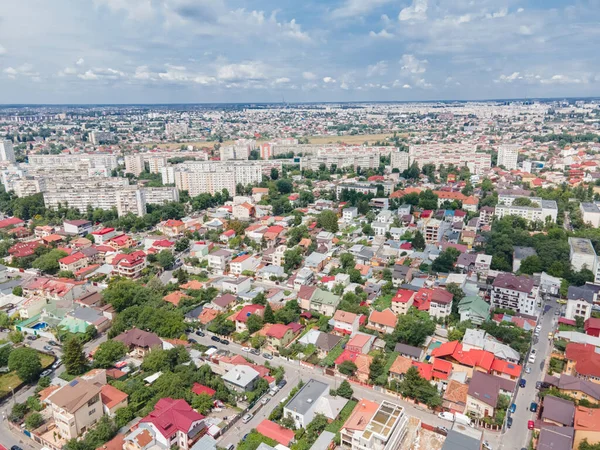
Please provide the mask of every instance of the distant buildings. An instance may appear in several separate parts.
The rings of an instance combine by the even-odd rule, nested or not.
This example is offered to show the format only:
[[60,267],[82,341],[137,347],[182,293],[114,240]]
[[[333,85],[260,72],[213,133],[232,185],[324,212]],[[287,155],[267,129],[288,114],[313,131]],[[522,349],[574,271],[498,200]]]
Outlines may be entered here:
[[491,167],[491,154],[477,152],[476,146],[468,144],[459,144],[450,143],[446,144],[434,144],[410,145],[409,152],[410,163],[416,161],[421,168],[426,164],[433,164],[438,168],[442,165],[446,166],[453,165],[457,167],[467,166],[472,174],[482,174],[487,172]]
[[3,140],[0,140],[0,161],[8,161],[14,163],[16,162],[12,141],[7,139]]

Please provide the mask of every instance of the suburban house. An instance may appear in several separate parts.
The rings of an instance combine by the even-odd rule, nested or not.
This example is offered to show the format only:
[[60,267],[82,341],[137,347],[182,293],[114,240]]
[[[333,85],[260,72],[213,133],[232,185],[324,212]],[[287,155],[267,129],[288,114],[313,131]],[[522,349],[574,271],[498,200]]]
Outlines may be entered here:
[[294,338],[295,334],[293,326],[288,325],[280,324],[272,324],[268,329],[265,334],[269,345],[274,348],[286,347]]
[[430,304],[429,313],[431,317],[438,318],[444,318],[449,316],[452,310],[452,305],[453,295],[449,292],[444,289],[439,288],[431,290],[433,291],[430,297]]
[[465,321],[470,320],[475,325],[480,325],[489,319],[490,315],[490,311],[489,304],[484,299],[477,295],[472,296],[466,296],[458,303],[458,311],[460,315],[460,320]]
[[175,237],[182,234],[185,230],[185,225],[183,221],[175,219],[170,219],[157,225],[157,229],[165,235],[169,237]]
[[142,358],[154,348],[162,348],[162,341],[156,334],[135,328],[133,328],[113,338],[115,340],[122,342],[128,347],[131,354],[138,357]]
[[367,328],[377,331],[384,334],[390,334],[394,331],[397,321],[397,315],[390,309],[388,308],[380,312],[376,310],[373,310],[370,315],[368,321]]
[[140,276],[142,271],[147,265],[147,261],[146,254],[140,250],[139,251],[135,251],[129,254],[123,254],[125,253],[118,254],[112,259],[113,271],[115,274],[129,278],[136,278]]
[[334,332],[351,335],[355,334],[359,329],[361,317],[360,315],[340,310],[337,310],[333,316],[334,324]]
[[442,406],[447,410],[454,413],[464,413],[466,408],[467,398],[469,386],[456,380],[450,380],[447,385],[446,389],[444,392]]
[[395,346],[394,351],[398,353],[399,355],[416,361],[420,361],[423,353],[423,349],[419,347],[416,347],[401,343],[397,343]]
[[600,384],[600,355],[597,351],[597,347],[591,344],[584,344],[572,342],[566,345],[565,358],[567,364],[563,371],[566,374],[583,378],[598,384]]
[[578,449],[583,440],[587,440],[588,444],[592,445],[596,445],[600,443],[600,409],[577,406],[575,413],[574,422],[575,436],[574,434],[573,448]]
[[87,220],[64,220],[63,225],[64,233],[72,235],[84,236],[92,232],[92,223]]
[[62,437],[68,440],[76,438],[86,431],[92,426],[100,420],[104,413],[103,404],[101,398],[101,387],[97,384],[81,378],[77,378],[55,391],[46,398],[45,402],[50,406],[55,423]]
[[265,419],[256,427],[256,431],[262,435],[272,439],[282,445],[289,448],[291,444],[295,439],[295,433],[291,430],[284,427],[275,422]]
[[340,297],[328,291],[322,290],[314,286],[308,286],[302,285],[298,293],[298,301],[301,309],[308,311],[309,310],[316,311],[327,316],[333,316],[340,301]]
[[115,415],[116,411],[128,405],[128,395],[116,388],[109,384],[106,384],[101,387],[101,398],[103,405],[104,410],[104,414],[111,416]]
[[514,389],[515,383],[511,381],[481,372],[475,371],[470,381],[467,397],[466,414],[471,414],[476,417],[493,417],[494,415],[500,393],[511,393]]
[[242,275],[243,272],[255,272],[260,262],[260,259],[248,254],[247,254],[236,257],[232,260],[230,264],[230,273],[234,275]]
[[392,299],[391,308],[392,312],[397,315],[405,315],[413,304],[417,292],[406,289],[398,289],[395,295]]
[[575,404],[571,401],[551,395],[546,395],[543,400],[541,415],[541,420],[545,423],[558,426],[567,427],[572,427],[574,422],[575,412]]
[[318,414],[322,414],[331,420],[335,420],[339,413],[348,401],[341,397],[332,397],[329,395],[330,387],[328,384],[312,379],[310,379],[292,398],[288,403],[284,405],[283,417],[291,417],[294,421],[296,428],[305,428],[314,418]]
[[247,292],[251,289],[251,278],[241,276],[237,278],[228,278],[223,280],[222,285],[222,292],[230,292],[237,295]]
[[600,337],[600,318],[593,318],[591,317],[586,320],[584,324],[584,328],[585,334],[590,335],[588,336]]
[[587,380],[563,373],[560,377],[546,376],[544,380],[546,382],[550,385],[556,387],[560,392],[568,395],[578,400],[586,399],[588,401],[597,405],[600,404],[600,385]]
[[247,365],[234,365],[222,378],[226,386],[238,392],[245,392],[252,391],[260,375],[258,371]]
[[248,330],[246,324],[249,317],[254,314],[263,317],[264,315],[265,306],[252,304],[244,306],[235,317],[236,329],[237,333],[243,332]]
[[84,253],[80,252],[77,252],[60,259],[59,260],[59,266],[61,271],[70,271],[74,273],[78,270],[87,266],[88,264],[88,259]]
[[360,381],[365,383],[369,381],[370,368],[371,362],[372,364],[373,357],[369,355],[361,353],[353,352],[347,349],[345,349],[341,355],[334,361],[336,368],[339,372],[339,366],[347,361],[351,361],[356,365],[357,369],[354,376]]
[[373,344],[375,340],[375,336],[369,334],[363,333],[356,333],[347,343],[345,349],[350,352],[367,354],[371,351]]
[[534,286],[533,278],[525,276],[517,276],[511,273],[500,273],[495,279],[492,285],[491,298],[490,304],[494,308],[507,308],[531,316],[535,315],[537,310],[538,288]]
[[220,249],[207,254],[208,265],[210,269],[221,274],[225,272],[232,258],[232,252],[224,249]]
[[316,340],[315,345],[317,347],[318,355],[321,358],[325,357],[327,353],[334,349],[340,342],[343,338],[340,336],[332,334],[321,332]]
[[591,317],[592,307],[597,298],[597,294],[594,290],[587,288],[585,285],[581,287],[575,286],[569,286],[567,294],[567,303],[565,313],[565,319],[574,320],[578,317],[582,317],[585,321]]

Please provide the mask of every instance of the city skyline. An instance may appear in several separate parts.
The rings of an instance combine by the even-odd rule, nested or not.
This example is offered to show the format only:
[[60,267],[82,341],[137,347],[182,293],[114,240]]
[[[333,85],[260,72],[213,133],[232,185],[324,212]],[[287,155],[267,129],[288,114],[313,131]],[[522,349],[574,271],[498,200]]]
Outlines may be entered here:
[[561,0],[485,0],[481,2],[432,0],[349,0],[293,2],[222,0],[97,0],[82,2],[28,0],[8,3],[0,17],[0,95],[3,104],[120,104],[318,102],[471,100],[528,98],[595,97],[600,83],[600,64],[592,58],[600,6],[589,0],[573,5]]

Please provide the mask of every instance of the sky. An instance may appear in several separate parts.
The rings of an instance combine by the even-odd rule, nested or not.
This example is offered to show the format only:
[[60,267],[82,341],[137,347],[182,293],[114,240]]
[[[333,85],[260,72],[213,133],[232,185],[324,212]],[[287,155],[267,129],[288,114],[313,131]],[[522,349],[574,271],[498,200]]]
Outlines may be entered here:
[[2,0],[0,10],[0,103],[198,103],[235,102],[398,101],[600,96],[600,59],[597,55],[600,38],[600,0],[203,0]]

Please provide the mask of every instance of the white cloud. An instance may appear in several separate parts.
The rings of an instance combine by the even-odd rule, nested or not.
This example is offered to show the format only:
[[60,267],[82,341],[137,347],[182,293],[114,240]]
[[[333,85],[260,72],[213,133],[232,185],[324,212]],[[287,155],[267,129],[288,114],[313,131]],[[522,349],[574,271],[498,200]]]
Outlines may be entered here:
[[285,77],[281,77],[274,80],[275,85],[276,84],[285,84],[290,82],[291,80],[289,78]]
[[337,81],[333,78],[328,76],[323,78],[323,82],[327,84],[334,83]]
[[401,87],[404,89],[412,89],[411,85],[407,84],[405,84]]
[[82,74],[79,74],[78,76],[79,78],[85,80],[97,80],[99,77],[91,70],[89,70]]
[[502,74],[495,82],[507,83],[511,83],[519,79],[523,79],[519,72],[513,72],[512,74],[508,75],[506,75]]
[[523,25],[519,27],[519,34],[524,35],[532,35],[533,33],[532,29],[529,26]]
[[152,4],[152,0],[93,0],[94,6],[99,7],[103,6],[107,8],[113,13],[120,13],[124,11],[130,20],[143,21],[151,19],[154,15],[155,11]]
[[305,80],[313,80],[317,79],[317,75],[311,72],[305,71],[302,75]]
[[589,80],[585,77],[582,78],[578,77],[572,77],[567,75],[557,74],[547,79],[541,79],[540,82],[542,84],[557,84],[561,85],[570,84],[587,84]]
[[409,72],[412,74],[417,74],[426,72],[426,66],[429,62],[426,60],[418,60],[414,55],[410,54],[404,54],[400,62],[402,65],[401,69]]
[[7,52],[6,48],[4,46],[0,45],[0,55],[5,55]]
[[498,18],[502,18],[507,16],[508,14],[508,9],[506,8],[505,8],[493,13],[487,13],[485,17],[489,19]]
[[385,61],[380,61],[373,65],[369,65],[367,68],[367,75],[368,77],[385,75],[387,72],[388,67],[388,63]]
[[349,90],[350,88],[349,84],[347,82],[343,81],[340,85],[340,88],[344,90]]
[[333,10],[332,15],[333,18],[347,18],[364,15],[369,13],[376,8],[377,8],[390,2],[392,0],[345,0],[342,6]]
[[370,31],[369,36],[373,38],[377,38],[390,39],[394,37],[394,35],[386,30],[387,29],[382,29],[380,32]]
[[425,80],[424,78],[420,78],[415,81],[415,86],[416,86],[423,89],[429,89],[433,87],[433,85]]
[[34,71],[33,67],[30,63],[26,63],[19,66],[15,67],[10,66],[2,71],[11,79],[15,79],[23,77],[28,78],[34,81],[42,81],[39,73]]
[[217,75],[218,79],[231,82],[253,80],[263,80],[267,78],[262,64],[255,62],[248,62],[250,63],[230,64],[219,68]]
[[83,65],[85,62],[86,61],[82,58],[79,58],[76,62],[75,64],[79,66]]
[[58,72],[58,76],[61,77],[70,76],[68,75],[73,75],[77,74],[77,70],[74,68],[70,67],[66,67]]
[[428,0],[413,0],[411,5],[401,10],[398,17],[399,21],[421,21],[427,19]]

